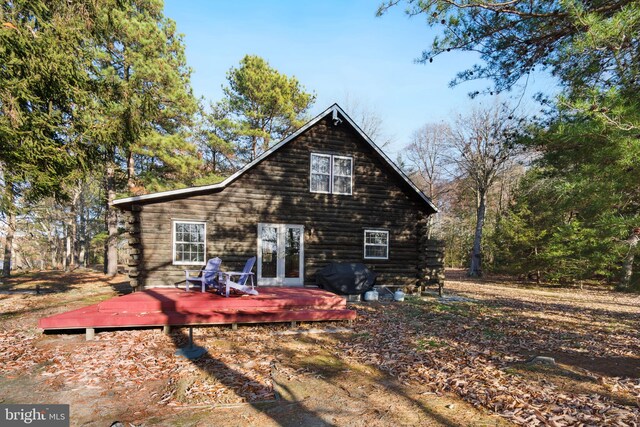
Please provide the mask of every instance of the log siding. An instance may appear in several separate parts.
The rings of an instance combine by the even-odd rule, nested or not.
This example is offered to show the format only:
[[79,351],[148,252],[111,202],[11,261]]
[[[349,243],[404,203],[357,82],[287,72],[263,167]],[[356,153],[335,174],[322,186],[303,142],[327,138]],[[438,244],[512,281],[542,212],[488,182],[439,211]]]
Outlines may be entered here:
[[[234,270],[241,268],[248,257],[256,255],[258,223],[304,225],[304,285],[315,285],[315,272],[330,262],[362,262],[379,274],[379,283],[394,286],[410,286],[416,284],[418,277],[419,246],[418,223],[422,216],[431,214],[432,210],[404,180],[366,142],[354,128],[344,122],[335,126],[330,117],[326,117],[251,168],[223,189],[210,190],[203,194],[181,195],[162,200],[139,201],[121,207],[129,212],[129,241],[132,255],[131,274],[132,284],[144,286],[179,285],[184,282],[184,265],[172,265],[173,245],[172,220],[206,222],[206,259],[218,256],[223,259],[223,269]],[[311,152],[352,158],[352,195],[315,193],[310,191],[310,166]],[[388,259],[364,259],[364,230],[388,230]]]

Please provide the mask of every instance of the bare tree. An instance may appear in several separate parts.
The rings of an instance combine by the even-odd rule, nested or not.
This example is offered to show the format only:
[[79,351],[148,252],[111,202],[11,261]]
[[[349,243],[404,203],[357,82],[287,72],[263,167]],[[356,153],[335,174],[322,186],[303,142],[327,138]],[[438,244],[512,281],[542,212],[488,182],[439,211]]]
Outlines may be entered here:
[[[411,143],[405,147],[405,154],[408,162],[414,172],[413,178],[430,199],[437,205],[440,196],[445,187],[441,185],[446,172],[445,167],[445,160],[447,156],[447,152],[450,146],[451,130],[447,124],[442,123],[438,124],[432,123],[427,123],[413,133]],[[427,238],[431,238],[433,223],[433,215],[430,216],[427,231]]]
[[496,104],[490,107],[475,106],[468,114],[458,116],[453,126],[451,142],[452,154],[449,160],[456,170],[460,177],[466,177],[476,198],[476,221],[469,273],[470,276],[480,276],[482,272],[482,243],[483,229],[486,215],[487,199],[489,192],[497,179],[511,164],[510,160],[517,156],[518,150],[513,146],[515,122],[507,107]]
[[393,141],[393,137],[385,133],[383,120],[377,110],[368,102],[356,99],[351,96],[347,93],[344,99],[343,105],[346,112],[370,139],[374,141],[379,147],[385,147]]

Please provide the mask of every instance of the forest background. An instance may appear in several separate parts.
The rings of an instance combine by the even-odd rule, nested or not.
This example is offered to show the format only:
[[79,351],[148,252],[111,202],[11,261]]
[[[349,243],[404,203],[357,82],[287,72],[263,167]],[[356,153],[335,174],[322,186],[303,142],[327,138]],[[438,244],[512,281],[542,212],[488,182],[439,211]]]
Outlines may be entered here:
[[[389,9],[402,7],[413,20],[419,17],[439,34],[418,60],[427,66],[440,56],[457,51],[480,53],[480,63],[453,76],[452,85],[472,80],[486,81],[486,89],[470,93],[470,108],[442,123],[416,123],[413,137],[396,161],[439,207],[428,233],[447,242],[447,266],[466,267],[473,276],[490,270],[540,281],[567,282],[596,281],[631,290],[639,284],[637,253],[640,231],[640,6],[633,1],[520,1],[508,2],[392,1],[378,7],[382,20]],[[164,16],[161,0],[93,0],[81,3],[34,1],[4,1],[0,12],[0,212],[4,276],[21,269],[69,269],[99,265],[113,275],[126,258],[124,231],[117,210],[109,205],[117,197],[219,182],[305,122],[317,95],[296,79],[281,73],[259,56],[247,55],[236,65],[230,64],[221,100],[196,99],[191,88],[184,41],[173,21]],[[535,70],[551,73],[561,84],[558,96],[537,95],[538,115],[529,114],[501,98]],[[367,105],[353,100],[342,106],[373,140],[384,148],[383,118]],[[490,97],[491,102],[475,103],[480,97]]]

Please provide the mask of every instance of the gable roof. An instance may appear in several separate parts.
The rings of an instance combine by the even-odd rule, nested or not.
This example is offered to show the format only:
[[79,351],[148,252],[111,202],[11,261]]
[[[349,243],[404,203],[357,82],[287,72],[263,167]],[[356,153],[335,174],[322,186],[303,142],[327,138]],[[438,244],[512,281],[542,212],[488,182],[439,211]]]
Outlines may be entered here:
[[330,114],[336,119],[338,114],[356,131],[387,164],[390,168],[394,170],[401,179],[404,180],[419,197],[423,201],[435,212],[439,212],[431,201],[389,158],[360,128],[344,111],[336,102],[334,104],[304,125],[295,132],[278,143],[236,172],[228,177],[223,181],[216,184],[192,187],[182,189],[165,191],[118,199],[113,201],[112,205],[116,206],[127,205],[132,203],[156,200],[191,194],[223,189],[233,182],[249,170],[288,143],[303,133]]

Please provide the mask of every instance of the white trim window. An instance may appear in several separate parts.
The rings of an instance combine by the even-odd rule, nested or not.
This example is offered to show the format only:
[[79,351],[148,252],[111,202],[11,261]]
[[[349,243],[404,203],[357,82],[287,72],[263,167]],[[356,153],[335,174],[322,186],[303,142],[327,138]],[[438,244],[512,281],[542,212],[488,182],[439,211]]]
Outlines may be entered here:
[[389,251],[389,232],[385,230],[364,230],[364,259],[388,259]]
[[310,160],[310,191],[314,193],[352,195],[353,167],[353,158],[351,157],[316,153],[312,153]]
[[352,195],[352,182],[353,160],[351,157],[340,156],[334,155],[332,159],[332,193],[335,194]]
[[310,163],[310,191],[317,193],[324,193],[328,194],[331,193],[331,155],[319,154],[312,153]]
[[173,265],[206,265],[206,222],[182,221],[173,221],[172,231],[173,239]]

